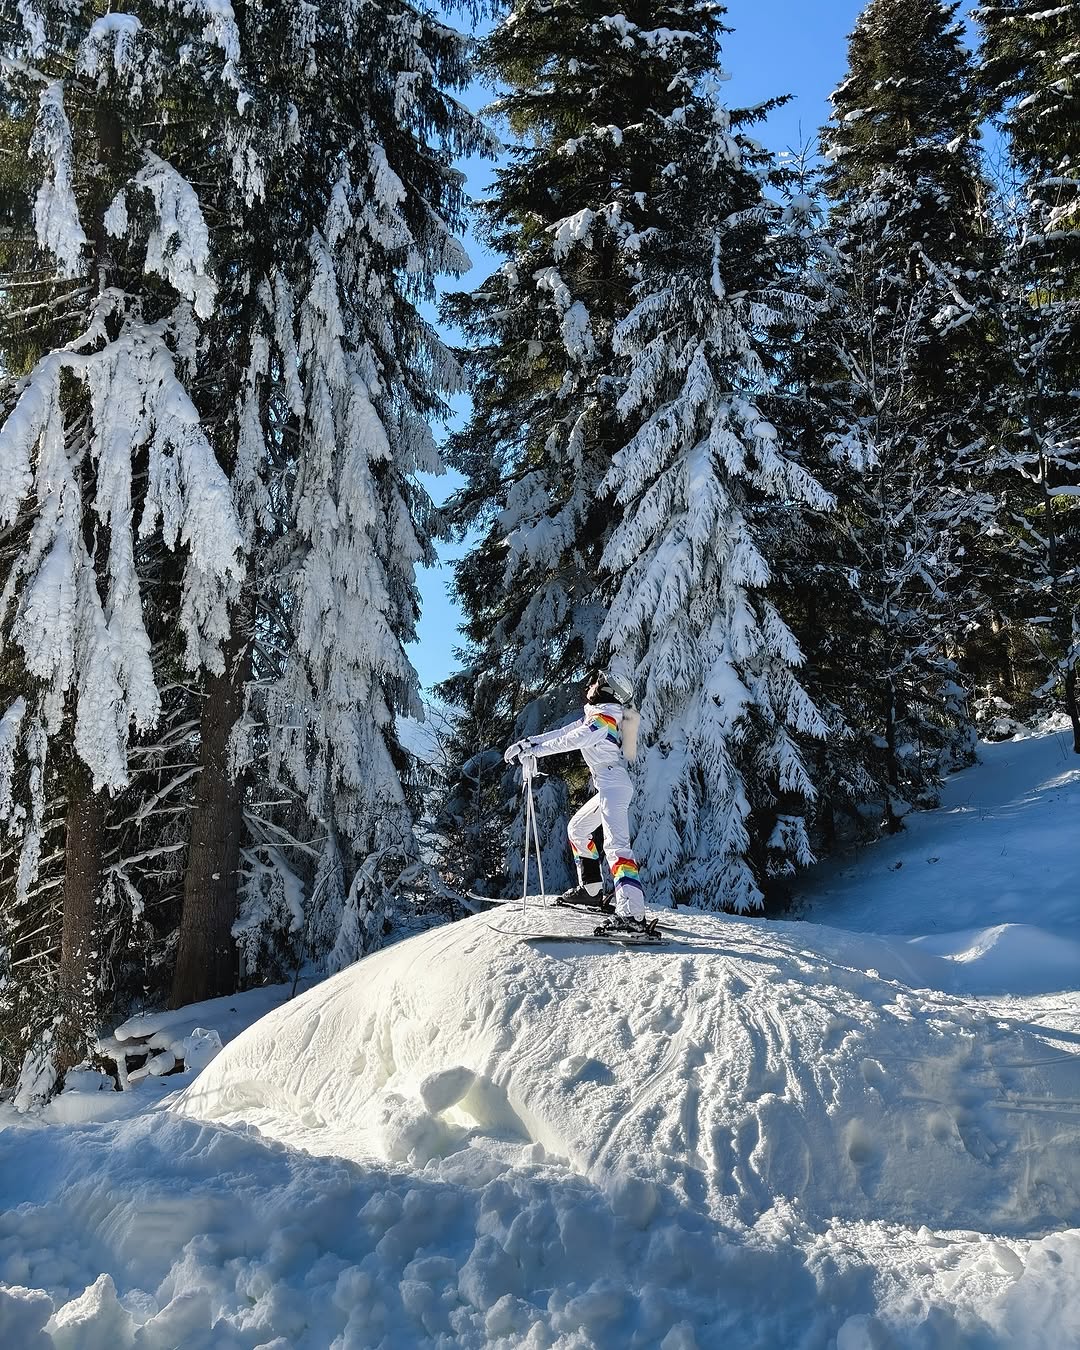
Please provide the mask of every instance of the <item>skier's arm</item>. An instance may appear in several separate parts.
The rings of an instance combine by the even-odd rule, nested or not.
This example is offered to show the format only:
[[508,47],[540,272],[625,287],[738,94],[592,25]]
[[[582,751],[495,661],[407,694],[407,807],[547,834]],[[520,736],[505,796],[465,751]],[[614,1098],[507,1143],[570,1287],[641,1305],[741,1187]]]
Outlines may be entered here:
[[565,727],[536,736],[526,738],[521,744],[522,754],[539,758],[550,755],[582,750],[602,742],[610,736],[612,728],[599,715],[588,719],[581,719]]

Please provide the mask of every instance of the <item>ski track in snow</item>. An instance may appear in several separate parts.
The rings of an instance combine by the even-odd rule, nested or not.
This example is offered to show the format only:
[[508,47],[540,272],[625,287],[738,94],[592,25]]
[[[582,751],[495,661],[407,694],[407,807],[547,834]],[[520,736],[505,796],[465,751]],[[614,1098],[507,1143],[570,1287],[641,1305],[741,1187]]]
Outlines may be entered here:
[[267,989],[154,1020],[155,1044],[213,1025],[229,1043],[199,1076],[143,1081],[127,1094],[65,1092],[40,1121],[3,1115],[0,1124],[0,1345],[18,1350],[202,1347],[212,1350],[429,1346],[809,1350],[1057,1350],[1080,1342],[1080,875],[1075,823],[1080,777],[1052,735],[985,748],[985,764],[949,781],[941,810],[913,819],[906,834],[816,870],[804,887],[804,922],[771,922],[679,912],[662,947],[545,944],[513,933],[589,932],[590,916],[541,908],[485,914],[408,939],[288,1001]]

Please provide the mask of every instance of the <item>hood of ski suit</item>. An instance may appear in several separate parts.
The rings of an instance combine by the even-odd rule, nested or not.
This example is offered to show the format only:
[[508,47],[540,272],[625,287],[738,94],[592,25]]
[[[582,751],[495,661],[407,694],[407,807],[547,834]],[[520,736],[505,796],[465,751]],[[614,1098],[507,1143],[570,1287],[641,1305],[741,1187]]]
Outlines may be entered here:
[[596,782],[613,774],[626,775],[627,771],[622,750],[622,724],[623,708],[617,703],[586,704],[582,718],[557,730],[526,738],[530,753],[537,757],[579,751],[585,760]]

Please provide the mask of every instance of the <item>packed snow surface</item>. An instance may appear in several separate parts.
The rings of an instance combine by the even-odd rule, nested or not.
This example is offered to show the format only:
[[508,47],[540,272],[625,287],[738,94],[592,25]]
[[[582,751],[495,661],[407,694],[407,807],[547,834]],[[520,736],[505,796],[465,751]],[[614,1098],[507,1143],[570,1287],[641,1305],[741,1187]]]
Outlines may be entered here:
[[[801,901],[807,920],[778,923],[684,911],[663,914],[665,945],[625,950],[588,940],[589,917],[560,909],[503,907],[405,941],[298,995],[266,990],[124,1025],[116,1035],[172,1052],[202,1027],[228,1043],[197,1076],[146,1079],[117,1095],[86,1074],[53,1107],[53,1121],[86,1121],[92,1107],[58,1109],[69,1096],[103,1103],[96,1123],[61,1124],[4,1116],[0,1144],[0,1346],[69,1348],[507,1347],[820,1350],[1054,1350],[1080,1342],[1080,855],[1075,824],[1080,767],[1052,735],[985,748],[986,763],[951,780],[941,810],[912,820],[905,834],[810,875]],[[581,943],[545,942],[543,933],[582,932]]]
[[536,932],[589,932],[584,915],[535,910],[475,916],[378,953],[276,1010],[231,1043],[179,1100],[177,1112],[204,1120],[254,1124],[266,1135],[316,1152],[422,1167],[493,1136],[503,1156],[548,1157],[602,1190],[634,1197],[634,1217],[644,1225],[671,1206],[723,1225],[753,1224],[781,1198],[798,1202],[800,1212],[819,1225],[832,1216],[966,1227],[982,1224],[1024,1235],[1080,1212],[1080,1115],[1068,1125],[1046,1100],[1080,1098],[1080,1058],[1056,1053],[1038,1028],[935,989],[952,978],[951,962],[911,945],[799,923],[776,923],[684,913],[667,923],[668,942],[657,948],[613,949],[595,942],[567,945],[520,939]]

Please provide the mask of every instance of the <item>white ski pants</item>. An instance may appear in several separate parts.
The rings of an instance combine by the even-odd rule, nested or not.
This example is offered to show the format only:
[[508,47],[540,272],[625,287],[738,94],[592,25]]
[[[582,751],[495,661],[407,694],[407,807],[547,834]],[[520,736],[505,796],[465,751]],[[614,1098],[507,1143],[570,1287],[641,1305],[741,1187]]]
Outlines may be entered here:
[[598,827],[603,827],[605,855],[615,884],[615,906],[617,915],[638,918],[645,916],[644,895],[640,880],[637,862],[631,845],[628,813],[633,787],[629,774],[624,771],[604,773],[596,782],[597,793],[577,811],[568,824],[568,836],[575,858],[597,859],[598,853],[594,835]]

